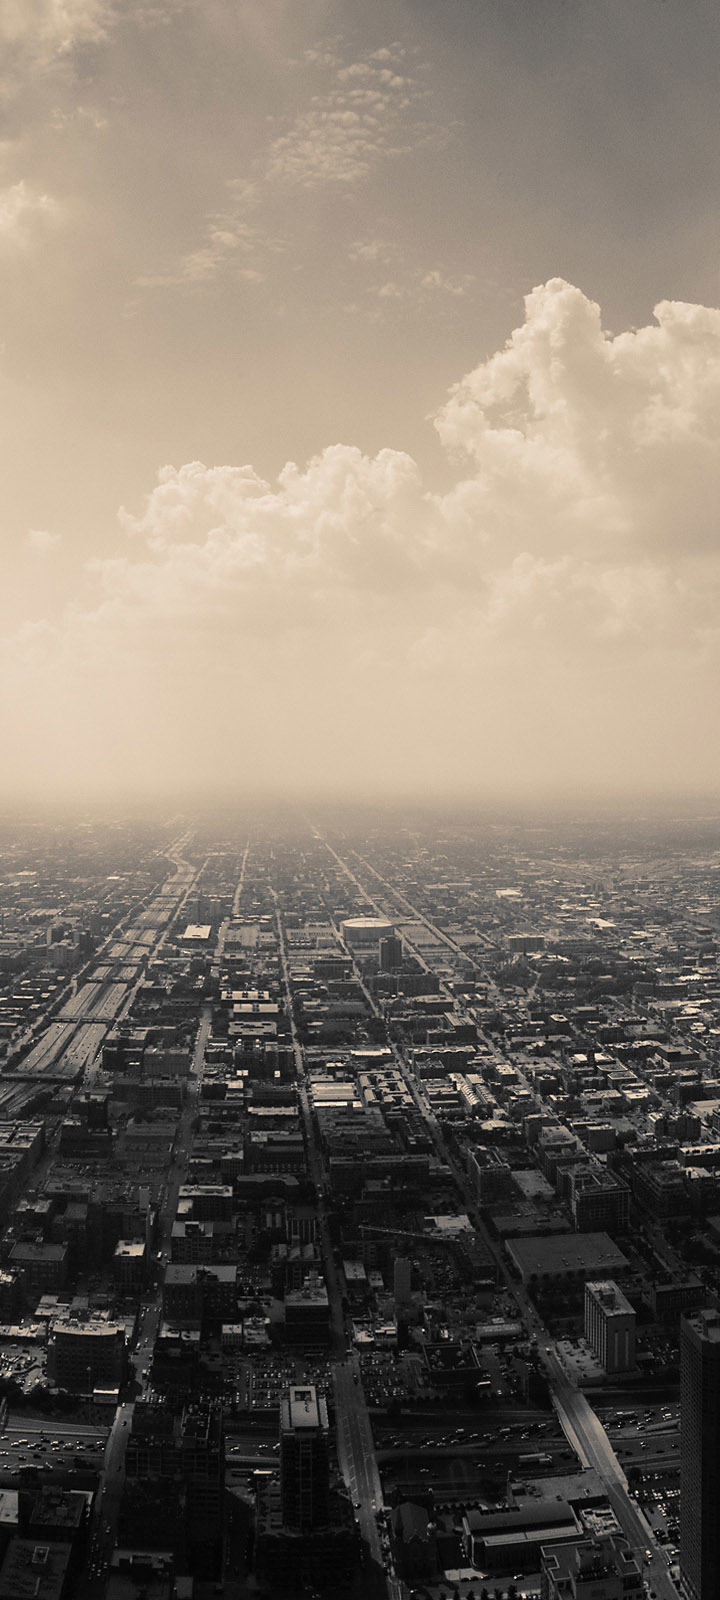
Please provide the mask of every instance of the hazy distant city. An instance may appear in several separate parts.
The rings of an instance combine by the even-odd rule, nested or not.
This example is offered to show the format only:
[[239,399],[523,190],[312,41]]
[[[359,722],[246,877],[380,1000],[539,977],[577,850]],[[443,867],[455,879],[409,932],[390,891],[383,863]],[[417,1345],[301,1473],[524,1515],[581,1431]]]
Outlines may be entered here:
[[681,1578],[699,1595],[709,1533],[705,1494],[708,1417],[717,1428],[720,1379],[720,816],[518,818],[403,812],[117,818],[3,819],[0,829],[0,1258],[0,1595],[115,1600],[302,1595],[411,1600],[647,1595],[676,1600]]

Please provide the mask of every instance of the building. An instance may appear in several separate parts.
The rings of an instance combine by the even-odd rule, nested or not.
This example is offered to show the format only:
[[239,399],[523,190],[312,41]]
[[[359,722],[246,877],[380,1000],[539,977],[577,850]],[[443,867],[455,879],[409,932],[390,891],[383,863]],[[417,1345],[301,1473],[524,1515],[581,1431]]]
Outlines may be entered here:
[[280,1469],[282,1516],[284,1527],[301,1532],[326,1525],[329,1517],[329,1443],[327,1403],[312,1385],[293,1385],[282,1397],[280,1411]]
[[402,966],[403,947],[401,938],[394,933],[385,937],[381,937],[379,941],[379,964],[381,972],[393,972]]
[[71,1544],[62,1542],[42,1543],[17,1537],[11,1540],[0,1573],[0,1600],[22,1600],[26,1596],[38,1600],[63,1600],[68,1593],[68,1572],[72,1551]]
[[693,1274],[681,1281],[675,1278],[665,1283],[652,1284],[649,1299],[654,1318],[658,1321],[678,1321],[682,1312],[691,1312],[701,1309],[707,1297],[707,1291],[701,1279]]
[[222,1569],[224,1514],[225,1446],[222,1413],[220,1405],[203,1402],[186,1408],[182,1416],[181,1435],[181,1475],[186,1488],[187,1548],[190,1570],[199,1576],[218,1576]]
[[541,1549],[548,1545],[577,1540],[579,1530],[578,1521],[570,1505],[560,1497],[554,1500],[539,1499],[525,1505],[491,1509],[466,1509],[462,1520],[464,1552],[467,1560],[478,1570],[486,1574],[511,1571],[537,1571]]
[[172,1552],[180,1571],[191,1570],[197,1577],[216,1578],[221,1570],[223,1535],[225,1448],[221,1406],[207,1401],[186,1406],[181,1414],[172,1412],[166,1404],[138,1400],[135,1405],[125,1458],[125,1481],[120,1519],[120,1537],[127,1545],[137,1549]]
[[625,1296],[613,1280],[586,1283],[584,1330],[586,1339],[607,1374],[627,1372],[635,1368],[635,1333],[636,1313]]
[[411,1303],[412,1262],[409,1258],[402,1256],[396,1256],[393,1265],[393,1289],[396,1314],[409,1307]]
[[285,1296],[285,1334],[287,1343],[309,1347],[327,1347],[330,1337],[329,1302],[326,1286],[315,1273],[311,1273],[303,1285]]
[[406,1583],[432,1581],[437,1572],[437,1531],[427,1507],[414,1501],[403,1501],[393,1508],[390,1518],[390,1534],[394,1563],[399,1574]]
[[389,939],[394,933],[393,924],[382,918],[366,917],[354,917],[342,920],[340,929],[341,936],[348,948],[366,951],[373,949],[377,950],[381,939]]
[[71,1392],[88,1393],[97,1388],[119,1388],[125,1379],[126,1351],[125,1327],[123,1323],[100,1318],[77,1319],[69,1316],[57,1318],[50,1327],[48,1345],[48,1372],[57,1386]]
[[556,1545],[542,1550],[541,1565],[541,1600],[631,1600],[634,1596],[641,1600],[644,1592],[642,1569],[635,1554],[622,1534],[610,1534],[603,1537],[582,1540],[565,1546]]
[[720,1313],[715,1309],[705,1309],[681,1319],[680,1348],[681,1356],[681,1476],[680,1521],[680,1560],[682,1587],[687,1600],[715,1600],[720,1590],[720,1518],[717,1513],[720,1502]]
[[50,1243],[23,1240],[17,1242],[11,1249],[9,1262],[11,1270],[19,1270],[22,1274],[27,1302],[32,1306],[45,1292],[54,1292],[64,1287],[67,1279],[69,1250],[66,1243]]
[[628,1270],[629,1261],[604,1231],[569,1235],[511,1239],[507,1244],[508,1255],[524,1283],[548,1290],[583,1280],[619,1276]]
[[580,1165],[570,1170],[569,1201],[575,1227],[579,1231],[605,1230],[611,1233],[626,1233],[629,1225],[630,1188],[612,1173],[597,1165]]
[[147,1249],[143,1240],[119,1240],[115,1250],[113,1261],[113,1269],[116,1283],[125,1292],[129,1294],[141,1292],[147,1278],[148,1262]]
[[237,1267],[233,1265],[201,1265],[169,1264],[165,1272],[163,1287],[163,1317],[180,1327],[201,1328],[203,1323],[233,1321],[237,1315]]

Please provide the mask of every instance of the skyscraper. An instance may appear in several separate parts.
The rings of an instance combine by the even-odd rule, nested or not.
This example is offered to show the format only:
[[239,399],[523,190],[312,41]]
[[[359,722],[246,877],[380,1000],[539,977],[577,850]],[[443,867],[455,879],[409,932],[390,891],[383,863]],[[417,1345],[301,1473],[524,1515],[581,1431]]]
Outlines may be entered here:
[[681,1320],[681,1471],[680,1560],[683,1594],[690,1600],[716,1600],[720,1589],[720,1311],[706,1308]]
[[584,1314],[585,1336],[606,1373],[627,1372],[635,1367],[635,1334],[636,1312],[613,1280],[585,1284],[585,1309]]
[[189,1570],[205,1578],[217,1577],[222,1569],[225,1455],[222,1407],[214,1401],[187,1405],[181,1414],[154,1400],[137,1400],[127,1444],[121,1526],[122,1540],[152,1549],[172,1550],[181,1571]]
[[280,1414],[280,1453],[282,1520],[286,1528],[302,1532],[327,1524],[329,1511],[329,1449],[327,1404],[312,1385],[292,1385],[282,1398]]

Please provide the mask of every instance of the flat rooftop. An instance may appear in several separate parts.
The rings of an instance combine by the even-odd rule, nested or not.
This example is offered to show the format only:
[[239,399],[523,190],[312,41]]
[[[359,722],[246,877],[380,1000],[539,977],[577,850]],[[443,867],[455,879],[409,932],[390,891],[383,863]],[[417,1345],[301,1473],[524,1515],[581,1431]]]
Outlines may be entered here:
[[323,1397],[319,1397],[315,1386],[308,1384],[297,1384],[290,1386],[283,1396],[281,1407],[281,1427],[283,1432],[313,1431],[326,1430],[328,1425],[327,1405]]
[[629,1267],[628,1260],[605,1231],[588,1233],[511,1239],[507,1241],[507,1248],[525,1282],[534,1274],[541,1276],[584,1271],[597,1279],[612,1278]]

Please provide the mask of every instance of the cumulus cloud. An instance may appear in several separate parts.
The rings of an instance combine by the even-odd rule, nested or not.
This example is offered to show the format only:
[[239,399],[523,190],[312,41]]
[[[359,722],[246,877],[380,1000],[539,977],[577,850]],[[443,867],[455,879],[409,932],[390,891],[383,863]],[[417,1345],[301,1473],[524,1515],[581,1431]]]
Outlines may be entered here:
[[[158,742],[146,761],[171,763],[177,728],[200,717],[209,772],[241,777],[247,737],[256,773],[279,783],[289,761],[296,781],[309,783],[329,762],[335,782],[419,782],[467,786],[584,774],[671,782],[681,762],[694,783],[720,778],[711,743],[701,735],[705,695],[718,680],[720,310],[662,302],[648,327],[613,335],[603,331],[599,309],[574,286],[556,278],[527,296],[524,320],[501,349],[458,382],[433,421],[456,475],[445,494],[430,491],[415,460],[389,447],[371,458],[352,445],[332,445],[302,468],[289,462],[272,484],[248,466],[207,466],[198,462],[163,469],[142,508],[121,514],[128,545],[116,557],[95,562],[98,605],[72,611],[52,635],[37,632],[8,658],[31,694],[41,692],[44,671],[70,695],[80,680],[99,694],[122,674],[124,706],[153,706]],[[133,730],[114,727],[113,750],[132,747]]]

